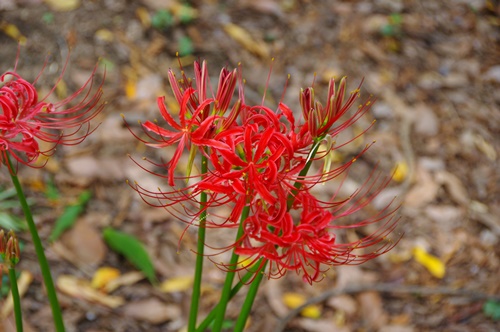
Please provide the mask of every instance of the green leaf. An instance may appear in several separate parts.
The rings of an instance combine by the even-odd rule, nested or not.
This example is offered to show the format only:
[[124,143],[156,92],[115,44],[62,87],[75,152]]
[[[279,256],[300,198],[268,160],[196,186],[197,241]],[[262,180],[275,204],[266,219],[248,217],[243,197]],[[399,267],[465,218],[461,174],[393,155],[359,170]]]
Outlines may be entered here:
[[173,25],[174,21],[172,14],[168,11],[164,9],[158,11],[154,14],[152,18],[151,23],[153,27],[160,30],[164,30]]
[[186,4],[182,4],[178,12],[178,16],[181,23],[186,24],[190,23],[193,19],[194,20],[196,16],[196,12],[193,8]]
[[20,231],[21,230],[25,230],[27,227],[25,221],[15,216],[8,213],[2,212],[0,212],[0,228],[2,228],[8,230],[12,230],[16,232]]
[[48,199],[53,201],[57,201],[60,197],[59,191],[58,190],[54,183],[53,179],[49,179],[46,184],[45,194]]
[[192,42],[190,38],[186,36],[179,38],[178,44],[179,54],[181,57],[184,56],[191,55],[194,51],[194,47]]
[[74,225],[78,217],[83,211],[87,202],[91,199],[91,191],[83,191],[80,195],[76,203],[75,204],[66,206],[63,213],[56,221],[54,227],[50,236],[49,237],[49,241],[53,242],[59,238],[62,233]]
[[106,243],[116,252],[122,255],[137,268],[144,273],[144,274],[152,284],[157,284],[157,279],[156,279],[154,266],[150,257],[144,246],[136,237],[113,229],[109,227],[103,230],[103,236]]
[[494,321],[500,320],[500,301],[489,300],[483,304],[483,311],[486,316],[491,317]]

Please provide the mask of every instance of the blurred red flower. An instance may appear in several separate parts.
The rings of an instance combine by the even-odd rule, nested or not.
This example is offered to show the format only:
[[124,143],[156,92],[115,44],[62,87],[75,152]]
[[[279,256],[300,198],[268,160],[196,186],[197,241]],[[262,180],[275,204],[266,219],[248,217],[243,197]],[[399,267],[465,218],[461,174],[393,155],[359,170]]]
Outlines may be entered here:
[[[93,71],[85,84],[73,94],[63,100],[52,103],[46,100],[54,92],[65,70],[66,64],[57,82],[45,97],[40,98],[35,86],[41,73],[33,83],[26,81],[14,70],[3,73],[0,77],[0,106],[1,110],[0,117],[0,159],[4,164],[8,153],[19,162],[33,167],[39,155],[50,155],[57,145],[76,145],[83,141],[95,128],[91,128],[90,121],[97,116],[104,107],[104,103],[99,103],[102,93],[103,80],[99,85],[96,93],[91,93],[97,67]],[[52,147],[45,151],[41,151],[37,140],[52,143]],[[74,100],[80,98],[75,104]]]

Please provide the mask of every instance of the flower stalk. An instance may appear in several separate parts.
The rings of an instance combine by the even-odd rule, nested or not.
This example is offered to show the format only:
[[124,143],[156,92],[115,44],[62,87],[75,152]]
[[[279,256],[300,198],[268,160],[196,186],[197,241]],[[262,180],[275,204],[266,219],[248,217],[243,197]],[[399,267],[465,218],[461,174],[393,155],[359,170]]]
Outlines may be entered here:
[[[23,327],[21,306],[16,274],[15,267],[20,259],[20,251],[18,239],[12,229],[6,236],[3,230],[0,230],[0,255],[8,268],[9,281],[10,281],[14,310],[16,326],[16,332],[23,332]],[[0,278],[1,276],[1,270],[0,272]]]
[[[16,72],[19,56],[19,51],[13,71],[8,71],[0,75],[0,149],[0,163],[5,165],[9,173],[27,222],[42,274],[54,320],[55,331],[60,332],[65,331],[61,309],[47,259],[31,212],[17,174],[19,164],[41,169],[44,165],[35,164],[39,157],[52,155],[57,145],[63,145],[70,146],[79,144],[96,129],[91,127],[90,122],[103,110],[105,103],[99,103],[103,93],[102,88],[104,80],[98,86],[97,91],[93,94],[94,79],[97,67],[95,67],[89,78],[80,89],[71,95],[57,102],[49,102],[48,98],[55,90],[63,75],[69,60],[68,58],[56,83],[45,97],[39,96],[35,86],[43,71],[37,77],[32,83],[28,82]],[[50,146],[47,150],[40,150],[40,141],[46,143]]]
[[[17,195],[26,219],[39,264],[42,274],[52,312],[55,330],[58,332],[64,332],[65,330],[61,309],[59,302],[48,262],[44,252],[43,246],[40,238],[29,206],[19,180],[16,174],[11,172],[10,174],[12,182],[16,190]],[[9,169],[14,169],[10,159],[7,153],[7,161],[9,165]]]

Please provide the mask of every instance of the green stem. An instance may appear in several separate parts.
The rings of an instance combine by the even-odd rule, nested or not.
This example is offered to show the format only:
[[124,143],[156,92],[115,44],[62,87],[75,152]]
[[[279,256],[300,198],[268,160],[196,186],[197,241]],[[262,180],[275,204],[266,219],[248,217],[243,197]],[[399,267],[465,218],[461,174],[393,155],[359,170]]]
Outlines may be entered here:
[[[229,295],[229,300],[231,300],[248,281],[252,278],[255,273],[256,272],[250,271],[243,276],[240,280],[231,290],[230,297]],[[219,307],[219,305],[217,305],[206,317],[196,330],[196,332],[204,332],[205,330],[213,320],[214,319],[216,314]],[[259,264],[260,260],[259,262],[256,264]]]
[[21,310],[20,297],[18,288],[17,279],[16,273],[14,268],[10,268],[8,269],[9,273],[9,278],[11,286],[11,291],[13,300],[15,316],[16,326],[16,331],[18,332],[22,332],[23,330],[22,314]]
[[[196,331],[196,327],[200,296],[201,296],[201,285],[203,268],[204,252],[206,228],[205,227],[207,213],[206,210],[207,196],[206,192],[202,192],[200,196],[200,210],[202,211],[200,214],[200,221],[198,230],[197,251],[196,263],[190,310],[188,325],[188,332],[192,332]],[[203,155],[202,158],[201,174],[205,174],[208,172],[207,161],[207,157]]]
[[287,199],[287,210],[290,210],[294,201],[295,201],[295,197],[299,191],[302,185],[302,184],[301,180],[304,179],[308,172],[313,162],[315,156],[320,146],[321,140],[324,138],[315,138],[313,146],[308,156],[308,161],[304,167],[299,174],[298,178],[294,185],[295,189],[290,193]]
[[18,178],[14,172],[14,168],[11,162],[8,154],[6,154],[9,165],[10,175],[17,192],[17,194],[25,216],[35,249],[49,300],[51,308],[56,332],[64,332],[65,330],[60,307],[50,270],[38,232],[32,216],[32,214]]
[[[244,330],[246,323],[252,307],[260,285],[264,275],[263,271],[257,272],[257,274],[251,284],[244,303],[242,307],[234,328],[233,332],[239,332]],[[264,270],[267,263],[267,260],[263,266],[262,270]]]
[[[215,319],[213,329],[212,327],[212,332],[219,332],[221,331],[227,306],[230,299],[231,290],[234,278],[236,271],[227,271],[226,277],[221,296],[219,303],[217,307]],[[239,240],[243,234],[243,224],[244,220],[248,217],[250,210],[250,206],[246,205],[243,210],[241,215],[239,228],[237,233],[235,242],[239,241]],[[229,267],[236,269],[238,261],[239,256],[235,253],[234,249],[230,260]]]

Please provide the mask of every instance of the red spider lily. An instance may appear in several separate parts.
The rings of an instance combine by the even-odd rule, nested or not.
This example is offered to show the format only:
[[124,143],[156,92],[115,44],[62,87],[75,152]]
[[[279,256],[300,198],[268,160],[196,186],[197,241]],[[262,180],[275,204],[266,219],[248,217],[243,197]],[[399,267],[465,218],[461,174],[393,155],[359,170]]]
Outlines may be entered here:
[[[238,264],[246,266],[250,266],[262,257],[269,262],[268,278],[279,278],[290,270],[302,274],[304,280],[311,284],[322,279],[322,274],[330,267],[340,265],[358,265],[385,253],[393,248],[397,243],[386,238],[394,230],[398,220],[393,217],[395,210],[383,210],[377,215],[356,223],[343,226],[337,223],[343,218],[351,215],[365,206],[374,196],[368,199],[362,195],[361,199],[353,201],[354,196],[342,202],[338,203],[338,207],[332,211],[320,204],[318,200],[307,191],[303,191],[298,194],[293,209],[301,211],[298,220],[294,221],[291,212],[286,212],[280,220],[276,220],[272,215],[275,207],[269,206],[265,207],[265,203],[259,202],[257,211],[244,222],[244,235],[235,245],[235,252],[246,257]],[[339,243],[335,230],[346,228],[357,229],[376,222],[383,222],[382,226],[374,233],[354,242],[348,243]],[[348,205],[347,210],[340,211]]]
[[[195,91],[192,81],[185,76],[179,81],[170,70],[169,79],[174,94],[181,108],[177,120],[165,107],[163,97],[158,99],[159,111],[171,129],[162,128],[155,122],[146,121],[142,126],[154,141],[144,141],[147,145],[157,148],[178,144],[171,160],[159,166],[168,167],[167,175],[157,175],[168,180],[171,191],[150,191],[137,184],[133,187],[145,201],[158,200],[157,206],[166,207],[171,214],[191,225],[197,224],[196,219],[205,211],[209,217],[203,223],[206,228],[242,227],[243,237],[223,248],[214,248],[218,253],[234,249],[236,254],[246,256],[240,263],[247,267],[262,259],[261,269],[268,262],[268,277],[280,277],[290,270],[301,273],[307,282],[320,281],[323,272],[331,266],[361,263],[385,253],[396,244],[386,239],[394,229],[398,221],[389,207],[372,217],[350,224],[342,223],[364,209],[389,182],[377,186],[379,179],[372,174],[360,189],[347,198],[337,198],[343,180],[329,201],[322,201],[312,195],[312,187],[344,175],[357,159],[368,149],[368,145],[349,161],[331,169],[328,154],[356,138],[335,146],[332,138],[357,121],[370,107],[370,100],[362,105],[349,118],[341,119],[359,97],[359,87],[344,101],[346,80],[342,79],[336,91],[334,80],[330,82],[326,107],[315,101],[313,88],[301,92],[300,99],[304,121],[297,124],[292,110],[281,101],[276,112],[262,105],[252,106],[245,104],[239,71],[221,70],[216,96],[208,97],[208,73],[205,61],[201,65],[197,62],[195,66]],[[189,165],[195,157],[193,151],[200,151],[208,160],[208,171],[196,177],[175,177],[174,170],[186,147],[190,152]],[[382,224],[377,231],[354,242],[342,243],[338,231],[344,229],[356,229],[375,223]],[[237,82],[240,83],[239,98],[229,113],[227,112]],[[191,184],[179,188],[175,187],[175,179],[192,180]],[[230,205],[229,216],[218,215],[217,208]],[[242,267],[218,264],[228,271],[235,271]],[[313,163],[324,163],[323,167],[311,174]],[[207,194],[202,209],[197,197],[202,193]],[[245,220],[239,220],[244,211],[249,214]]]
[[308,130],[313,138],[324,137],[328,134],[333,137],[337,135],[342,131],[354,123],[368,111],[372,102],[369,100],[358,108],[355,113],[348,118],[348,120],[334,126],[340,119],[354,104],[359,97],[359,90],[362,84],[362,81],[356,90],[351,92],[349,98],[344,102],[347,81],[345,77],[340,81],[339,87],[336,92],[334,79],[330,80],[328,89],[327,102],[325,106],[315,100],[314,89],[310,87],[300,92],[300,102],[302,109],[302,113],[307,125]]
[[[15,70],[6,72],[0,76],[0,82],[5,82],[0,88],[0,106],[2,110],[0,117],[0,146],[2,163],[6,158],[6,153],[12,155],[17,161],[31,166],[40,154],[47,155],[59,144],[66,145],[80,144],[93,130],[90,126],[90,120],[97,116],[104,106],[104,102],[99,105],[99,101],[102,95],[102,81],[95,94],[91,94],[96,68],[95,68],[87,82],[72,95],[58,102],[52,103],[45,101],[55,90],[55,86],[44,98],[40,99],[36,90],[35,85],[38,78],[32,83],[26,82]],[[37,139],[55,145],[47,151],[40,151]],[[87,91],[80,101],[71,107],[65,107],[82,95],[86,89]],[[82,134],[80,130],[83,127],[87,127]],[[59,79],[62,79],[66,64]],[[70,130],[68,133],[63,130]]]
[[[144,131],[154,133],[157,137],[149,136],[154,142],[145,141],[135,136],[149,146],[157,148],[165,147],[177,144],[176,150],[170,161],[162,165],[168,169],[168,184],[174,187],[175,169],[185,147],[190,151],[187,175],[189,177],[197,148],[210,148],[222,150],[230,149],[224,142],[216,138],[217,133],[224,131],[232,126],[240,111],[242,104],[242,100],[237,100],[227,116],[226,114],[238,80],[238,74],[236,69],[231,72],[224,67],[221,71],[216,95],[212,98],[207,98],[207,87],[208,71],[205,63],[194,62],[197,91],[192,87],[192,83],[182,71],[183,79],[177,80],[174,73],[170,70],[168,76],[173,93],[180,107],[178,123],[166,108],[164,101],[166,97],[158,97],[157,102],[162,117],[174,131],[160,127],[156,122],[147,121],[143,125]],[[240,90],[240,96],[244,95]],[[164,194],[159,192],[160,197]]]

